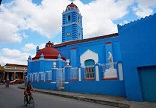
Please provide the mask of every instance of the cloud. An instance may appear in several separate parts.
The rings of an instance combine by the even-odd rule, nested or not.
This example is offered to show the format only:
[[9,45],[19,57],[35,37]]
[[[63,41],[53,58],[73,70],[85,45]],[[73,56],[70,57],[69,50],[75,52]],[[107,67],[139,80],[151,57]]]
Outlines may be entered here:
[[108,34],[115,33],[117,32],[117,28],[116,24],[113,23],[113,20],[115,20],[119,19],[123,17],[127,14],[128,14],[127,8],[133,3],[133,0],[121,0],[117,1],[113,0],[98,0],[91,2],[88,4],[84,4],[78,0],[75,2],[79,8],[81,13],[82,13],[83,19],[83,26],[84,38],[86,38],[96,36]]
[[30,51],[34,50],[35,51],[37,45],[36,45],[32,43],[28,43],[24,45],[26,46],[23,47],[23,51],[27,52]]
[[19,32],[18,34],[18,28],[13,24],[8,21],[4,20],[6,18],[3,19],[0,14],[0,19],[1,17],[0,22],[0,42],[21,42],[22,41],[22,37],[21,39]]
[[60,32],[61,32],[61,24],[62,18],[61,14],[65,6],[70,3],[69,0],[64,0],[64,2],[62,2],[62,0],[53,1],[49,0],[43,0],[40,5],[33,4],[31,0],[14,0],[10,2],[2,5],[0,9],[0,35],[0,42],[21,42],[23,38],[21,33],[20,32],[20,31],[25,30],[31,30],[39,33],[44,36],[49,38],[53,37]]
[[136,1],[137,5],[133,7],[133,11],[134,10],[136,15],[141,18],[142,17],[143,17],[153,14],[153,8],[156,7],[156,0],[138,0]]
[[[58,0],[54,1],[50,0],[42,0],[41,4],[37,5],[30,0],[14,0],[10,2],[5,4],[2,4],[0,14],[0,35],[0,42],[20,42],[28,35],[24,35],[19,31],[25,30],[29,30],[37,32],[44,36],[48,38],[52,38],[61,32],[62,14],[61,14],[66,7],[71,1],[69,0],[64,0],[62,3],[62,0]],[[128,8],[130,6],[132,6],[132,4],[137,3],[137,5],[133,6],[133,9],[138,17],[143,17],[145,16],[153,13],[152,7],[156,7],[156,1],[154,0],[140,0],[134,1],[136,0],[94,0],[88,4],[84,4],[79,0],[75,0],[74,2],[78,7],[83,17],[83,26],[84,38],[92,37],[95,36],[108,34],[117,32],[117,28],[113,21],[114,20],[120,19],[129,13]]]
[[17,64],[21,64],[26,65],[27,63],[27,59],[30,54],[28,53],[23,53],[18,50],[14,49],[4,48],[0,50],[0,55],[1,53],[0,60],[0,64],[5,65],[7,63]]
[[[0,13],[0,34],[4,34],[0,36],[1,43],[2,42],[8,42],[6,41],[13,42],[21,42],[24,37],[20,32],[22,30],[28,30],[28,29],[39,33],[44,36],[48,38],[53,38],[53,37],[61,32],[62,14],[61,14],[66,7],[71,1],[69,0],[64,0],[62,3],[62,0],[53,1],[51,0],[42,0],[41,4],[39,5],[34,4],[31,0],[13,0],[13,1],[2,5],[2,7]],[[111,21],[117,19],[118,19],[122,17],[128,13],[127,11],[127,7],[131,4],[133,0],[122,0],[118,1],[114,0],[99,0],[93,1],[88,4],[84,4],[79,0],[75,0],[74,3],[79,7],[80,11],[82,14],[83,18],[84,38],[101,35],[117,32],[117,28],[115,24]]]
[[32,43],[27,43],[27,45],[26,43],[22,49],[24,52],[36,51],[36,47],[39,46],[39,49],[45,48],[45,43],[39,44],[41,45],[36,45]]

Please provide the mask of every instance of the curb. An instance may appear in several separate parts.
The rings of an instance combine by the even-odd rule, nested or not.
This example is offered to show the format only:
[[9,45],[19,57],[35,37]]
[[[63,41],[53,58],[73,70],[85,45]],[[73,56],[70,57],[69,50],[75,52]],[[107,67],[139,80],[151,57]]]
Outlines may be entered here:
[[[43,90],[35,89],[36,93],[37,92],[48,94],[62,97],[67,98],[74,99],[82,101],[91,102],[98,104],[106,105],[111,106],[122,108],[130,108],[130,106],[126,104],[115,102],[105,101],[103,100],[93,99],[81,96],[76,96],[68,95],[57,93],[45,91]],[[24,89],[23,87],[19,87],[17,88]]]

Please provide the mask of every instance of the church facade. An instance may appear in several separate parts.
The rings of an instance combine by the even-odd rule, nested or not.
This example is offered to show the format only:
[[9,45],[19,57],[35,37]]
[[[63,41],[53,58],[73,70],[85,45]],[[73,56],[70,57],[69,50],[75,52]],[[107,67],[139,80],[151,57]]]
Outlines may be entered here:
[[[128,62],[131,57],[143,57],[138,55],[131,55],[134,50],[128,49],[132,45],[127,43],[132,41],[131,35],[140,42],[138,38],[135,35],[135,28],[131,27],[130,25],[134,25],[136,27],[140,27],[144,24],[144,20],[148,19],[148,18],[137,21],[129,25],[119,26],[118,27],[119,33],[109,34],[110,35],[99,36],[91,38],[83,39],[82,17],[77,6],[73,2],[67,6],[65,11],[62,14],[62,43],[54,45],[54,44],[50,42],[46,43],[46,47],[42,49],[36,48],[36,56],[34,57],[29,56],[28,61],[28,80],[30,80],[35,88],[38,88],[54,90],[62,90],[70,92],[75,92],[95,94],[99,94],[117,96],[123,96],[130,100],[141,101],[156,101],[146,99],[143,95],[143,85],[141,85],[145,78],[145,75],[141,73],[141,75],[134,71],[130,66],[135,64],[134,68],[138,68],[138,71],[142,70],[141,65],[139,66],[134,63],[131,64]],[[154,27],[156,26],[151,24],[154,23],[155,15],[148,17],[154,22],[146,21],[147,25]],[[143,64],[155,66],[156,64],[156,60],[150,60]],[[154,31],[149,30],[151,38],[156,39]],[[146,40],[146,32],[142,39],[140,46],[144,44]],[[137,47],[139,47],[138,42],[134,42],[134,47],[136,43],[136,47],[132,48],[138,52]],[[149,47],[152,44],[152,46],[156,44],[153,41],[153,43],[149,43]],[[137,34],[142,34],[140,28]],[[154,51],[151,58],[155,56],[156,54]],[[136,89],[132,90],[132,84]],[[139,63],[143,61],[139,61],[136,63],[141,64]],[[145,50],[149,50],[147,46]],[[144,79],[140,81],[140,77]],[[152,69],[156,69],[153,66]],[[133,91],[137,90],[137,92]]]

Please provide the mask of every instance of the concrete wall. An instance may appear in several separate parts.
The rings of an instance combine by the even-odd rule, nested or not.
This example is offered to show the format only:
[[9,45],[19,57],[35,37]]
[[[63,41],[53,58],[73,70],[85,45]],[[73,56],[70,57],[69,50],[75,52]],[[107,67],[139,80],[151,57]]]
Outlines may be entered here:
[[123,65],[124,73],[125,85],[126,89],[126,93],[127,99],[132,100],[139,101],[143,101],[142,94],[139,77],[137,69],[137,67],[148,66],[156,65],[156,52],[155,48],[156,44],[156,14],[152,15],[154,16],[150,16],[131,23],[123,26],[118,26],[119,37],[119,41],[121,46],[121,52]]

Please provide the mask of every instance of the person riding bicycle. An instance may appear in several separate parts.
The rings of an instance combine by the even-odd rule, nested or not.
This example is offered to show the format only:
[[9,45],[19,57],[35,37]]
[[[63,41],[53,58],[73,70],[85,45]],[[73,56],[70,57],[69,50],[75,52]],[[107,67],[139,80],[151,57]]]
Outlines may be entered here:
[[[24,94],[27,98],[28,101],[28,96],[32,97],[32,95],[31,91],[35,91],[31,84],[30,85],[30,81],[28,81],[28,83],[24,90]],[[30,97],[29,100],[30,102]]]

